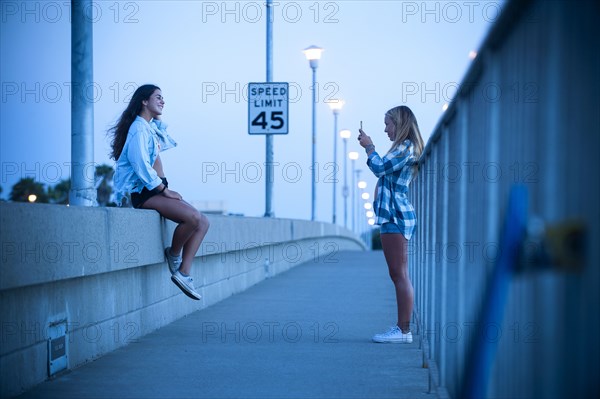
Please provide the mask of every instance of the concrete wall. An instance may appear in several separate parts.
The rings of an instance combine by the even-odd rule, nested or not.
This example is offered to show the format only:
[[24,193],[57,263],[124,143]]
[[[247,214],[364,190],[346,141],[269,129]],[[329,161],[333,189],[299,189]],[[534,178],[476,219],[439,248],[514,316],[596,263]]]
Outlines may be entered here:
[[363,245],[349,230],[329,224],[295,220],[210,216],[211,227],[194,261],[192,274],[197,290],[204,296],[201,301],[190,300],[173,284],[162,251],[169,244],[175,224],[160,218],[156,211],[109,208],[87,208],[34,204],[0,203],[1,235],[0,297],[1,333],[0,365],[1,377],[0,396],[15,395],[48,378],[48,337],[57,331],[56,322],[66,322],[68,368],[73,368],[129,343],[148,333],[190,313],[204,308],[244,290],[265,279],[314,258],[333,258],[339,250],[364,249]]

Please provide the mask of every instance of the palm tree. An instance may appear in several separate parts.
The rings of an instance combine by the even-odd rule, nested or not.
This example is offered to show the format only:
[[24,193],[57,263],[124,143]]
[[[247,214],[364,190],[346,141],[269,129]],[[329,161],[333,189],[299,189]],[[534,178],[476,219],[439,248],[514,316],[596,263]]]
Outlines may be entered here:
[[109,202],[112,194],[112,178],[114,174],[114,170],[111,166],[104,164],[97,166],[95,172],[96,178],[97,200],[99,206],[115,206],[116,204]]
[[53,187],[49,187],[47,191],[48,196],[51,203],[58,204],[69,204],[69,194],[71,183],[70,179],[66,179],[62,180]]
[[10,195],[10,200],[18,202],[29,202],[48,203],[48,197],[46,191],[42,183],[37,182],[32,178],[22,178],[13,186]]

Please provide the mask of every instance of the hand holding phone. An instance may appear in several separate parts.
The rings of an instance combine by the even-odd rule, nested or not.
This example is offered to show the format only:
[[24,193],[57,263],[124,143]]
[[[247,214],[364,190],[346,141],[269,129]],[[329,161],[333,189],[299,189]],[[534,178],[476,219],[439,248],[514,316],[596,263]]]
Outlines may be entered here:
[[363,147],[365,147],[372,144],[372,140],[371,139],[362,129],[362,121],[360,121],[360,125],[359,134],[357,138],[359,140],[359,144]]

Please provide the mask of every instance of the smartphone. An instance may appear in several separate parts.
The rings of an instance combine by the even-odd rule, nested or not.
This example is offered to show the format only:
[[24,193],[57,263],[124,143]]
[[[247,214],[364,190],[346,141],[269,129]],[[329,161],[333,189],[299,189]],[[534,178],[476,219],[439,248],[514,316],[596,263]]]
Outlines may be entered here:
[[360,127],[361,131],[363,127],[363,123],[361,120],[360,122]]

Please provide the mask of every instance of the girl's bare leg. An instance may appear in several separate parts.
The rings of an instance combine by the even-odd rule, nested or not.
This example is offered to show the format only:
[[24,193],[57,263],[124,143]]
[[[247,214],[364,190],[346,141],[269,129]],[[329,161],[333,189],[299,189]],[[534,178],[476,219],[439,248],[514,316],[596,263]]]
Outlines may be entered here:
[[164,217],[178,223],[173,235],[171,249],[171,254],[178,254],[183,251],[180,271],[187,276],[190,272],[193,259],[201,244],[209,228],[209,222],[205,215],[201,213],[188,203],[182,200],[173,199],[162,195],[155,195],[146,201],[142,207],[145,209],[153,209],[157,211]]
[[410,322],[413,308],[414,290],[408,274],[408,261],[407,250],[408,242],[402,234],[381,234],[382,245],[387,264],[388,264],[389,273],[395,287],[398,315],[398,325],[404,333],[410,331]]

